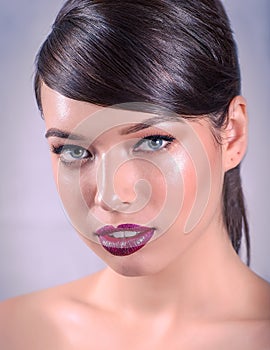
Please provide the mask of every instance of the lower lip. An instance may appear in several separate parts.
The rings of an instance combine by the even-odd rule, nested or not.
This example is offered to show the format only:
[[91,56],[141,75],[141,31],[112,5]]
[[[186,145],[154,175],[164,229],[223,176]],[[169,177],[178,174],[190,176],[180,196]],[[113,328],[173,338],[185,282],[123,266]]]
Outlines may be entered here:
[[[135,228],[131,231],[138,231],[139,233],[135,236],[131,237],[117,238],[111,236],[103,231],[103,234],[98,234],[99,240],[104,249],[108,251],[111,254],[117,256],[125,256],[130,255],[134,253],[142,248],[149,242],[153,235],[155,230],[152,228],[143,228],[140,233],[140,230]],[[122,229],[118,225],[119,231]]]

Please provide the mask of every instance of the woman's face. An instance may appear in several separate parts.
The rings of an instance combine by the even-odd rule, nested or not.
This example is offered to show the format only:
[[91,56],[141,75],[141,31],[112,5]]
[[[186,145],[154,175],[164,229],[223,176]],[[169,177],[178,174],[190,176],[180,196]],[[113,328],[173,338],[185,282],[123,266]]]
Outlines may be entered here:
[[132,111],[138,104],[106,108],[65,97],[43,84],[41,90],[41,97],[47,132],[46,134],[52,153],[52,160],[54,176],[63,205],[74,227],[91,249],[116,271],[125,275],[142,275],[151,274],[161,270],[186,253],[197,240],[222,228],[221,207],[222,180],[224,174],[221,147],[217,145],[208,122],[204,118],[197,122],[180,119],[168,111],[160,116],[149,113]]

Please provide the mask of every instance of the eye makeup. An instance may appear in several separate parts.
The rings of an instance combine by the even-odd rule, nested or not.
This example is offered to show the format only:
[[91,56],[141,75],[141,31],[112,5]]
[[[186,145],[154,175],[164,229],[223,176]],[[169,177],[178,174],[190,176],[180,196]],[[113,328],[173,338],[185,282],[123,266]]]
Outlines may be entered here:
[[56,146],[52,145],[51,148],[52,153],[53,153],[60,156],[59,157],[62,163],[66,165],[76,164],[78,163],[81,165],[86,162],[90,160],[91,162],[94,158],[94,155],[89,151],[85,148],[77,145],[70,144],[66,144],[64,145]]
[[[147,130],[147,132],[139,132],[139,135],[134,135],[131,137],[129,136],[128,140],[132,140],[133,138],[140,139],[135,144],[131,146],[131,152],[138,153],[155,153],[167,150],[175,143],[176,139],[175,137],[168,133],[164,134],[159,132],[155,130]],[[90,152],[87,148],[74,144],[66,144],[51,145],[51,152],[59,156],[59,160],[65,165],[77,165],[81,166],[87,162],[95,160],[95,156],[94,152]]]
[[139,152],[137,151],[146,152],[155,152],[163,150],[167,148],[175,141],[174,137],[170,135],[156,134],[151,134],[147,136],[145,136],[139,140],[133,148],[134,152]]

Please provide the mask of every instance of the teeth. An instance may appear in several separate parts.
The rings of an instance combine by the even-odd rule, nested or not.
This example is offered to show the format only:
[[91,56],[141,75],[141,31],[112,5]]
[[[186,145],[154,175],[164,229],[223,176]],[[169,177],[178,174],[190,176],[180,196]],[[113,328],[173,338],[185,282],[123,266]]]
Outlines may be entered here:
[[136,236],[139,233],[135,231],[117,231],[112,233],[111,232],[110,236],[116,238],[126,238],[124,237],[128,238]]
[[115,232],[109,235],[115,238],[123,238],[126,236],[124,234],[126,233],[122,231],[119,231]]
[[127,238],[132,237],[133,237],[137,235],[139,233],[135,231],[125,231],[124,234],[125,232],[125,237],[129,237]]

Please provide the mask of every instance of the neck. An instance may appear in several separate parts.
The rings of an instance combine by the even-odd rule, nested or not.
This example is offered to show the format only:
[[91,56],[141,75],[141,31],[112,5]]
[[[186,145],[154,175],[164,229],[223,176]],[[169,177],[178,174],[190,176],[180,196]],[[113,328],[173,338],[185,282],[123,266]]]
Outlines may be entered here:
[[172,312],[193,316],[207,312],[207,316],[212,309],[216,311],[224,305],[224,300],[228,300],[231,294],[231,289],[227,286],[232,286],[238,278],[239,269],[243,269],[244,265],[237,256],[232,247],[226,232],[221,234],[203,235],[182,255],[161,271],[151,275],[136,277],[128,277],[120,275],[109,268],[104,271],[100,279],[100,282],[97,288],[99,295],[105,293],[103,300],[108,301],[108,307],[118,310],[133,312],[137,314],[154,314],[174,311]]

